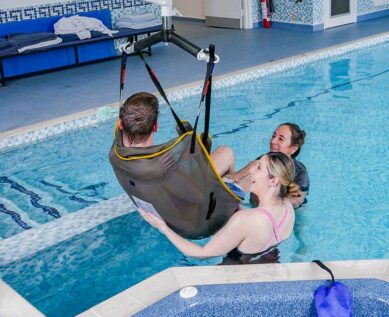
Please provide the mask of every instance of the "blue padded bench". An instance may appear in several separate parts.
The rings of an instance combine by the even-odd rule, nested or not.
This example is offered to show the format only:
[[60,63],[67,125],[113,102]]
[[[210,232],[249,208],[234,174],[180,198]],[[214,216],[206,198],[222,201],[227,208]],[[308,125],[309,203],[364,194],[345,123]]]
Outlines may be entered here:
[[[87,39],[61,43],[37,49],[3,55],[0,54],[0,83],[5,86],[5,78],[52,69],[65,67],[116,56],[116,52],[113,39],[128,38],[134,37],[137,41],[137,36],[143,34],[151,35],[150,34],[161,30],[161,25],[142,29],[135,29],[121,28],[112,37],[104,35]],[[0,24],[0,38],[13,33],[55,32],[53,26],[62,16],[55,17],[41,18]],[[109,9],[82,13],[78,13],[81,16],[93,17],[102,21],[108,28],[112,29],[111,13]],[[148,52],[151,56],[151,48],[149,47]]]

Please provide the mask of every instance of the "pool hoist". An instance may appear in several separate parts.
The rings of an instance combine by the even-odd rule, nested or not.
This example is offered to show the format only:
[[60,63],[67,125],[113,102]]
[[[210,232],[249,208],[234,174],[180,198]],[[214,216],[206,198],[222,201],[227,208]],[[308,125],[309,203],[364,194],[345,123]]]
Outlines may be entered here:
[[[120,83],[120,102],[122,98],[125,75],[127,55],[133,53],[139,54],[154,84],[170,109],[177,125],[178,136],[164,144],[141,148],[129,148],[123,146],[121,130],[116,127],[114,139],[109,158],[118,181],[135,205],[153,213],[157,212],[175,232],[186,238],[192,239],[206,237],[213,234],[223,226],[236,210],[240,202],[240,198],[228,187],[218,173],[210,156],[211,144],[209,134],[212,76],[214,65],[219,59],[215,54],[215,48],[212,44],[204,51],[174,32],[169,13],[164,12],[162,5],[163,27],[161,31],[140,41],[127,43],[121,46],[122,53]],[[207,61],[207,69],[200,100],[193,128],[185,121],[181,121],[171,106],[165,93],[154,72],[148,64],[142,54],[143,49],[162,41],[171,42],[201,60]],[[198,135],[197,128],[203,101],[205,100],[205,117],[204,132]]]

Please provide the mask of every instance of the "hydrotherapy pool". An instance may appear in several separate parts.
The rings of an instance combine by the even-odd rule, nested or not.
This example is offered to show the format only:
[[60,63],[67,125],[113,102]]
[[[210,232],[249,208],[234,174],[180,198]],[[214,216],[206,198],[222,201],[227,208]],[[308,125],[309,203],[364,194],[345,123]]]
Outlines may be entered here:
[[[389,78],[389,62],[384,58],[389,45],[384,45],[295,69],[261,79],[214,91],[212,131],[214,135],[214,145],[230,144],[237,154],[237,167],[241,166],[248,160],[267,150],[267,142],[272,131],[280,122],[289,121],[299,123],[308,132],[308,139],[300,157],[310,171],[311,189],[308,208],[298,213],[294,236],[280,247],[282,262],[308,261],[314,258],[326,260],[388,258],[388,179],[386,143],[388,115],[386,108],[389,95],[385,84]],[[161,236],[142,222],[135,212],[112,220],[84,233],[40,252],[30,258],[22,259],[2,265],[2,278],[49,316],[68,316],[82,311],[102,300],[169,266],[200,264],[182,256]],[[63,135],[37,144],[3,154],[1,161],[1,233],[4,238],[25,230],[19,223],[13,221],[9,211],[18,212],[22,220],[31,227],[87,206],[116,196],[121,193],[106,158],[112,136],[113,120],[98,126]],[[194,118],[197,95],[176,103],[175,107],[183,118]],[[160,123],[159,141],[174,135],[170,114],[163,108]],[[219,259],[213,259],[210,263],[218,263]]]

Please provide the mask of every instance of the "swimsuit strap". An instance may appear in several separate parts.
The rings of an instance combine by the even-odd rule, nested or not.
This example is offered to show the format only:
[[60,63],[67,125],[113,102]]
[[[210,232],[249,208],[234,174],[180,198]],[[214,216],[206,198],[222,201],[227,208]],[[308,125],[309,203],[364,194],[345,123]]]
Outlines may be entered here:
[[[277,244],[280,241],[279,236],[278,227],[274,218],[271,213],[270,213],[265,209],[260,207],[259,211],[260,210],[271,222],[273,227],[273,232],[275,237],[277,241]],[[274,237],[272,236],[271,235],[270,240]]]
[[278,227],[278,231],[279,230],[283,223],[286,219],[288,214],[288,209],[286,205],[285,207],[285,211],[282,218],[277,227]]
[[[261,207],[258,209],[271,221],[273,228],[273,232],[277,242],[277,244],[280,243],[281,239],[280,238],[279,230],[281,226],[286,219],[288,214],[288,209],[289,208],[285,207],[285,211],[283,216],[279,224],[277,225],[275,220],[272,214],[265,209]],[[271,235],[265,245],[265,250],[269,248],[272,240],[273,239],[273,235]]]

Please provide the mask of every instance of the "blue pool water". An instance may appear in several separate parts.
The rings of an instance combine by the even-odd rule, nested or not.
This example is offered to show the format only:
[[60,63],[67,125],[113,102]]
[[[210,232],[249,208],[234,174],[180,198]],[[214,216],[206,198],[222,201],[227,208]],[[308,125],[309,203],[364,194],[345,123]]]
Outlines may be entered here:
[[[307,141],[299,158],[308,168],[311,181],[308,206],[297,213],[295,229],[291,238],[280,246],[282,262],[308,261],[317,258],[328,260],[389,258],[389,189],[388,148],[389,62],[387,55],[389,44],[379,46],[333,59],[298,68],[262,79],[215,91],[213,95],[212,128],[214,146],[229,144],[237,155],[236,167],[241,167],[249,160],[268,150],[268,140],[275,127],[283,121],[296,122],[307,131]],[[3,279],[49,316],[70,316],[80,312],[159,271],[172,265],[195,265],[219,262],[217,258],[205,263],[185,258],[157,232],[142,221],[135,212],[112,220],[82,234],[40,252],[30,258],[16,261],[1,268]],[[40,143],[2,154],[0,164],[0,237],[5,238],[122,193],[115,179],[107,158],[112,139],[114,120],[100,125],[52,138]],[[160,127],[157,141],[163,141],[174,136],[173,121],[166,107],[161,110]],[[198,96],[175,103],[175,108],[182,118],[194,119]]]

